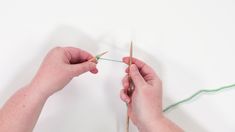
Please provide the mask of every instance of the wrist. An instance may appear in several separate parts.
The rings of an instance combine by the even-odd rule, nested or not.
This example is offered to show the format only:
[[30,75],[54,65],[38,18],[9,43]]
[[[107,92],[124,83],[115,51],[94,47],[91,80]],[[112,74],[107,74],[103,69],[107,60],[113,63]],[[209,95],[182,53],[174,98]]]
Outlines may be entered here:
[[49,97],[42,94],[36,89],[35,90],[35,86],[34,88],[30,83],[28,84],[22,88],[18,90],[17,94],[22,96],[23,98],[21,99],[25,99],[27,103],[38,104],[40,102],[45,102],[48,98]]
[[154,120],[149,120],[142,123],[137,126],[140,132],[154,132],[154,129],[156,131],[157,126],[161,125],[162,123],[165,119],[166,118],[162,115],[161,115],[158,117],[154,118]]
[[46,89],[49,89],[45,87],[47,87],[45,84],[41,83],[36,80],[32,80],[29,84],[28,86],[28,90],[29,88],[35,95],[45,99],[49,98],[52,94],[53,93],[51,93]]
[[162,117],[157,119],[154,121],[150,122],[146,124],[141,128],[138,127],[140,132],[154,132],[158,131],[171,132],[183,132],[183,130],[175,124],[172,122],[167,118],[163,116]]

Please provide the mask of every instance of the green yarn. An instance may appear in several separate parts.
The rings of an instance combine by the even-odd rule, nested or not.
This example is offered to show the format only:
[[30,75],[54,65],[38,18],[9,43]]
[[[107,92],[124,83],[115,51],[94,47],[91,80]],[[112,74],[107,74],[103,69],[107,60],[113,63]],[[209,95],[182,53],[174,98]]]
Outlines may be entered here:
[[110,59],[98,57],[97,58],[96,56],[97,60],[103,60],[110,61],[114,62],[123,63],[122,61]]
[[[206,93],[215,93],[223,90],[228,89],[235,87],[235,83],[233,84],[224,86],[214,89],[203,89],[198,91],[192,95],[187,98],[181,100],[177,102],[170,105],[163,109],[163,112],[167,112],[175,108],[180,105],[190,101],[197,96],[199,96]],[[98,56],[96,56],[96,59],[99,60],[111,61],[114,62],[123,63],[122,61],[110,59],[104,58],[102,58]]]
[[231,85],[222,86],[222,87],[214,89],[208,89],[200,90],[187,98],[184,99],[177,102],[166,107],[163,111],[164,112],[165,112],[169,111],[178,106],[191,100],[195,97],[200,95],[204,93],[213,93],[218,92],[223,90],[228,89],[235,87],[235,84],[231,84]]

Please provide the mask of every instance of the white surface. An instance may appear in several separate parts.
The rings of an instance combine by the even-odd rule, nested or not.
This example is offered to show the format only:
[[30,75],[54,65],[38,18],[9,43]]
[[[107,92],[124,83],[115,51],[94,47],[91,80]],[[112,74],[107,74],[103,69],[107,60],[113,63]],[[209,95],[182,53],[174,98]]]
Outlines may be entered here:
[[[168,105],[190,95],[201,88],[212,88],[235,82],[234,58],[235,42],[235,2],[231,0],[172,0],[154,1],[144,0],[140,1],[134,0],[93,0],[42,0],[38,1],[30,0],[0,0],[0,7],[0,101],[1,105],[20,87],[28,83],[33,76],[46,53],[51,47],[63,45],[76,46],[87,50],[95,54],[106,50],[110,51],[108,58],[119,59],[123,56],[128,55],[128,43],[132,38],[135,42],[135,56],[144,60],[153,66],[164,82],[164,106]],[[100,71],[98,75],[87,74],[75,79],[63,90],[50,98],[44,108],[34,132],[50,132],[54,131],[61,132],[122,132],[125,118],[125,105],[119,100],[119,91],[121,87],[121,79],[124,74],[125,65],[116,63],[100,62],[99,67]],[[228,90],[222,93],[203,96],[197,100],[183,105],[166,114],[170,118],[187,131],[194,132],[202,131],[219,132],[230,132],[235,131],[235,121],[234,110],[235,90]],[[136,131],[134,126],[132,132]]]

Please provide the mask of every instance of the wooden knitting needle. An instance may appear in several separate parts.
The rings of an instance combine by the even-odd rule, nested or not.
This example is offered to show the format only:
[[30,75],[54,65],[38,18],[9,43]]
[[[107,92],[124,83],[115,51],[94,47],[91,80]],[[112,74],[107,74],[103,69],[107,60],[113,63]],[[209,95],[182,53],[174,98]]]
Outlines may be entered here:
[[109,52],[107,51],[105,52],[104,52],[100,54],[97,55],[89,60],[88,61],[92,62],[97,63],[97,60],[102,56],[107,53]]
[[[128,73],[128,77],[129,83],[130,84],[128,89],[127,92],[128,96],[131,96],[133,92],[134,88],[133,90],[134,87],[133,86],[132,80],[130,74],[131,73]],[[130,51],[130,56],[128,67],[130,72],[130,67],[132,64],[133,50],[133,45],[131,40]]]
[[[130,86],[129,87],[127,91],[127,94],[130,98],[132,94],[134,90],[134,89],[131,77],[129,73],[128,74],[128,78]],[[128,67],[130,72],[130,67],[132,64],[133,49],[133,45],[131,40],[130,51],[130,55]],[[127,106],[127,112],[126,127],[126,132],[129,132],[129,119],[130,121],[128,114],[128,103]]]

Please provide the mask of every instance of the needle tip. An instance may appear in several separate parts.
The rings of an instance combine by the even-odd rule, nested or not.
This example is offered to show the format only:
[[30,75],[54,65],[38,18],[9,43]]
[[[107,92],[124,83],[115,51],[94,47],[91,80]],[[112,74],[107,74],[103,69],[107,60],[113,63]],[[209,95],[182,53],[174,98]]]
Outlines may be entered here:
[[91,59],[89,61],[97,63],[97,60],[102,56],[107,53],[109,52],[107,51],[106,51],[102,53],[97,55]]
[[107,53],[109,52],[107,51],[104,52],[100,54],[96,55],[96,59],[100,58],[102,56]]
[[100,57],[109,52],[107,51],[104,52],[98,55],[98,57]]

